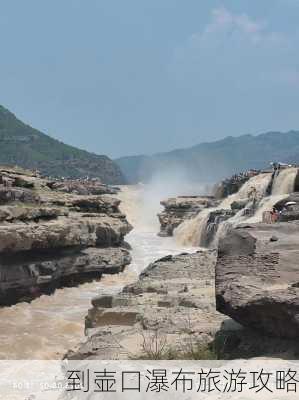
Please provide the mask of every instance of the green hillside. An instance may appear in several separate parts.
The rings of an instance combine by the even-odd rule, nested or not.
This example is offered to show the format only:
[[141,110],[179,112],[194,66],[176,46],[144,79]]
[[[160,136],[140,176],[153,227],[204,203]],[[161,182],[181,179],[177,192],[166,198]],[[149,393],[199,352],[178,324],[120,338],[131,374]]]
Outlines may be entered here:
[[111,184],[121,184],[125,182],[124,178],[119,167],[110,159],[104,155],[98,155],[87,152],[65,144],[25,124],[21,121],[13,114],[2,106],[0,106],[0,164],[13,165],[19,165],[25,168],[34,169],[38,169],[44,174],[52,176],[61,176],[74,178],[87,176],[94,177],[99,177],[104,183]]

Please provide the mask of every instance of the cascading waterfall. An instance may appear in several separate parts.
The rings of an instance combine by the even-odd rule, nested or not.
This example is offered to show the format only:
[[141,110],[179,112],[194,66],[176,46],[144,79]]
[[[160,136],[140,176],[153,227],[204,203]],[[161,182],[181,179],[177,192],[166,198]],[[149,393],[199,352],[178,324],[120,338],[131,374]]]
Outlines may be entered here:
[[[271,173],[262,173],[251,178],[246,182],[242,186],[237,193],[231,195],[224,199],[217,208],[212,208],[202,211],[194,218],[183,223],[175,230],[174,234],[176,241],[184,245],[201,246],[205,245],[207,235],[209,227],[210,216],[216,211],[225,210],[230,210],[233,203],[242,203],[242,209],[231,217],[219,223],[214,230],[215,235],[211,245],[216,246],[220,237],[226,234],[228,230],[242,222],[254,223],[262,221],[264,211],[271,210],[276,203],[287,197],[288,194],[294,191],[297,168],[288,168],[281,171],[273,177]],[[267,191],[270,186],[272,180],[272,188],[271,195],[267,197]],[[248,216],[247,210],[255,210],[254,215]]]
[[212,211],[217,210],[217,208],[210,208],[200,212],[197,216],[189,220],[185,221],[177,227],[174,231],[174,236],[177,243],[184,246],[202,246],[204,242],[204,238],[206,234],[206,230],[208,223],[209,218]]
[[291,193],[294,191],[295,181],[298,172],[298,168],[285,168],[287,169],[280,170],[278,173],[274,178],[271,195],[281,195]]

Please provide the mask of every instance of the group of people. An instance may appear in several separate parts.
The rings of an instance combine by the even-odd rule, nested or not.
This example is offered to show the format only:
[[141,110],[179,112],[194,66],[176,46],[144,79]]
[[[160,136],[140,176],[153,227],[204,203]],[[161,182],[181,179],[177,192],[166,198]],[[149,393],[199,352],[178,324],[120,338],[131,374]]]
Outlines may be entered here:
[[270,164],[272,167],[275,173],[276,172],[277,172],[281,170],[281,169],[293,167],[293,165],[292,164],[288,164],[280,162],[271,162]]

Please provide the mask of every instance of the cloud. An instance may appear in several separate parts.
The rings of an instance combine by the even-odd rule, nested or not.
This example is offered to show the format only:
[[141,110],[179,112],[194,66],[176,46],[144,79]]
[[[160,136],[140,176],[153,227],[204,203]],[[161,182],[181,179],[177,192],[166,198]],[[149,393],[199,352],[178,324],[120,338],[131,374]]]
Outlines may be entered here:
[[272,32],[267,30],[267,25],[266,21],[256,21],[245,13],[239,14],[234,13],[223,7],[212,10],[211,15],[211,20],[201,32],[193,33],[189,39],[193,42],[203,42],[207,40],[216,39],[230,40],[234,39],[245,40],[249,41],[253,44],[262,44],[266,42],[270,45],[282,44],[286,44],[287,37],[279,32]]
[[209,88],[209,92],[223,90],[257,91],[282,85],[299,86],[298,73],[299,58],[297,53],[298,33],[291,34],[269,29],[267,21],[259,21],[244,13],[235,13],[223,7],[212,10],[210,21],[199,31],[192,34],[181,47],[176,50],[174,63],[175,77],[181,85],[185,84],[194,91],[200,88],[203,92]]
[[212,11],[212,20],[210,24],[206,28],[206,33],[210,33],[216,31],[226,30],[231,29],[237,29],[245,33],[250,34],[255,34],[259,33],[262,29],[263,25],[258,22],[253,20],[246,14],[234,14],[225,8],[217,8]]

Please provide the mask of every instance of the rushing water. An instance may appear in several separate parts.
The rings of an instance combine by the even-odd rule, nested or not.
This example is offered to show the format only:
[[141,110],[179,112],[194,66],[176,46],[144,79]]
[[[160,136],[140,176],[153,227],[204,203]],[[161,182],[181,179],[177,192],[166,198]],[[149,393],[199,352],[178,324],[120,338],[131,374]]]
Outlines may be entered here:
[[[247,203],[251,201],[251,194],[254,188],[254,195],[257,201],[261,201],[266,194],[266,192],[271,180],[271,174],[267,173],[255,176],[245,182],[238,192],[229,196],[222,201],[218,207],[206,209],[201,212],[195,217],[182,223],[175,231],[174,235],[177,243],[184,245],[190,245],[197,246],[203,243],[206,233],[210,213],[217,210],[230,209],[232,204],[233,203],[242,201]],[[239,213],[233,218],[236,222],[240,214]]]
[[[135,229],[125,238],[131,246],[132,262],[123,273],[116,275],[106,275],[100,281],[84,284],[77,287],[60,289],[50,296],[43,296],[29,303],[20,303],[11,307],[0,308],[0,359],[58,359],[68,350],[84,339],[84,319],[90,306],[92,297],[101,294],[109,294],[119,292],[123,286],[136,280],[140,272],[151,262],[165,255],[191,250],[189,246],[194,245],[198,246],[204,234],[211,209],[204,211],[193,219],[182,224],[176,231],[176,238],[179,243],[171,238],[161,238],[156,235],[159,229],[156,213],[159,209],[159,201],[170,193],[155,193],[154,197],[149,188],[141,186],[123,187],[119,195],[122,201],[121,208]],[[297,170],[289,169],[281,172],[274,181],[272,196],[264,197],[272,174],[262,174],[252,178],[242,186],[239,192],[229,197],[222,202],[218,209],[229,209],[234,201],[249,200],[250,189],[255,188],[255,195],[258,201],[258,210],[249,222],[255,222],[260,221],[264,210],[272,209],[273,204],[282,198],[293,189]],[[219,233],[224,232],[231,223],[238,223],[243,217],[238,213],[235,217],[231,218],[229,223],[225,222],[220,226]],[[182,193],[171,193],[173,195]]]
[[235,202],[242,202],[244,206],[251,208],[253,204],[253,196],[256,203],[254,215],[249,217],[241,210],[232,217],[225,221],[219,224],[214,240],[213,245],[216,246],[219,238],[224,235],[231,227],[243,222],[250,223],[261,222],[265,211],[270,211],[277,202],[285,198],[294,191],[296,177],[298,172],[298,168],[288,168],[279,172],[274,178],[272,188],[271,195],[267,195],[267,191],[271,182],[272,174],[268,173],[263,173],[253,177],[243,184],[237,193],[231,195],[224,199],[218,207],[208,209],[201,212],[195,217],[182,223],[175,231],[174,235],[177,242],[183,245],[199,246],[203,243],[206,236],[209,223],[209,219],[211,212],[218,210],[231,210],[231,205]]
[[[83,284],[77,287],[60,289],[50,296],[43,295],[30,303],[20,303],[11,307],[0,308],[0,359],[54,359],[61,358],[66,351],[84,340],[84,319],[90,306],[92,297],[101,294],[116,293],[126,284],[130,283],[137,279],[139,273],[151,262],[165,255],[178,253],[185,249],[176,245],[172,238],[161,238],[157,236],[158,227],[154,207],[148,212],[144,206],[144,187],[124,187],[119,195],[122,201],[122,209],[128,216],[129,221],[136,227],[126,238],[127,242],[131,245],[133,261],[122,274],[104,276],[101,281]],[[159,207],[159,201],[155,206],[157,212]]]
[[297,168],[287,168],[285,169],[280,171],[278,175],[275,178],[273,184],[272,191],[272,195],[282,195],[288,193],[292,193],[294,190],[294,185],[298,170]]

